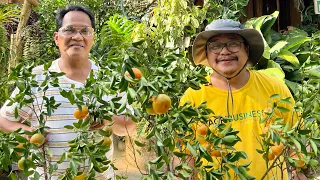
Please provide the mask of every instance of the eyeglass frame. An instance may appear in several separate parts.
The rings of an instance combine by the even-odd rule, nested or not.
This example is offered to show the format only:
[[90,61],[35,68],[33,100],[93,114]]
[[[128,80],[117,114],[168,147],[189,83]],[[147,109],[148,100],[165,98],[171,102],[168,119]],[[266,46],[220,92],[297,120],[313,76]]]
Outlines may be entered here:
[[[61,32],[63,35],[68,36],[74,36],[78,34],[79,33],[84,37],[89,37],[94,35],[94,29],[92,27],[88,26],[82,26],[81,28],[83,29],[77,30],[79,29],[76,29],[81,27],[76,27],[71,25],[72,26],[66,26],[59,28],[58,32]],[[70,34],[65,34],[63,31],[63,29],[69,28],[67,27],[75,29],[76,31],[75,35],[74,33]],[[92,32],[91,31],[90,35],[85,35],[81,33],[81,30],[86,29],[84,28],[89,28]]]
[[[207,42],[206,45],[207,50],[208,50],[212,53],[217,54],[221,53],[222,50],[226,47],[228,51],[232,53],[236,53],[240,51],[242,42],[244,45],[245,43],[245,41],[230,41],[226,43],[216,42]],[[209,45],[213,43],[219,43],[223,45],[219,52],[213,52],[209,49]],[[236,51],[230,51],[228,47],[228,44],[232,42],[238,42],[239,44],[239,49]]]

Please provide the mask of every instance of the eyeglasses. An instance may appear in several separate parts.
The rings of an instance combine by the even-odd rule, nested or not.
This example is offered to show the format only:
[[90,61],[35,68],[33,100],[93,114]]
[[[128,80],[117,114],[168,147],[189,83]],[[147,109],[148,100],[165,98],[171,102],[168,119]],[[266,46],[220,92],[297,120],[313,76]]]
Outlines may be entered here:
[[78,32],[83,36],[92,36],[94,33],[94,29],[91,27],[77,27],[71,26],[67,26],[65,27],[61,27],[59,30],[63,35],[68,36],[75,36]]
[[217,54],[221,52],[224,47],[227,47],[227,50],[233,53],[234,53],[238,52],[241,48],[241,44],[244,42],[241,41],[230,41],[226,43],[214,42],[207,42],[207,47],[210,52]]

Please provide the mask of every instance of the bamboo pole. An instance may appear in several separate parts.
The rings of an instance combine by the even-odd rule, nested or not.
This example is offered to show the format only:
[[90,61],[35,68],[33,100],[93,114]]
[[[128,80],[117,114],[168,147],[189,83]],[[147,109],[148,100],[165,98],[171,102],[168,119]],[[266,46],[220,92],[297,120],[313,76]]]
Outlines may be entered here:
[[23,49],[22,51],[23,44],[22,39],[22,35],[23,29],[26,25],[30,16],[32,6],[38,6],[39,2],[36,0],[24,0],[24,2],[20,17],[20,20],[18,26],[17,31],[15,35],[11,37],[12,45],[10,51],[11,49],[10,55],[8,71],[9,73],[11,68],[16,66],[18,62],[22,55]]

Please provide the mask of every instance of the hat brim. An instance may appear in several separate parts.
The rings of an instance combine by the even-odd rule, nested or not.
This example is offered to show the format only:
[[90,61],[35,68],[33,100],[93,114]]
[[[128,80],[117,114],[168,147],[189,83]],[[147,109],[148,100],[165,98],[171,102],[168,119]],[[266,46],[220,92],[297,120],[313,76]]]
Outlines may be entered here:
[[193,44],[192,50],[192,54],[193,60],[196,65],[202,64],[203,65],[210,66],[207,59],[206,50],[206,44],[208,40],[209,39],[214,36],[221,34],[226,34],[233,33],[241,35],[246,41],[248,43],[249,47],[249,56],[248,65],[251,66],[255,66],[259,61],[264,51],[264,42],[260,33],[260,32],[254,29],[242,29],[240,30],[210,30],[202,32],[197,36]]

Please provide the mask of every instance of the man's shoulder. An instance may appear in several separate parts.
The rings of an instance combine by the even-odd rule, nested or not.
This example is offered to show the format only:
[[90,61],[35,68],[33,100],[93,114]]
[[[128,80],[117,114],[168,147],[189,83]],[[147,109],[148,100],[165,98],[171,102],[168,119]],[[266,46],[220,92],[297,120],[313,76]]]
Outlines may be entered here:
[[263,71],[251,70],[252,73],[255,77],[255,79],[261,82],[268,84],[272,84],[285,85],[284,78],[280,77],[277,77]]
[[[44,72],[44,64],[40,65],[39,65],[35,67],[32,69],[32,73],[36,75],[42,75]],[[56,60],[52,61],[52,62],[49,68],[49,71],[56,72],[59,70],[55,67],[58,67],[56,66],[57,60]]]

